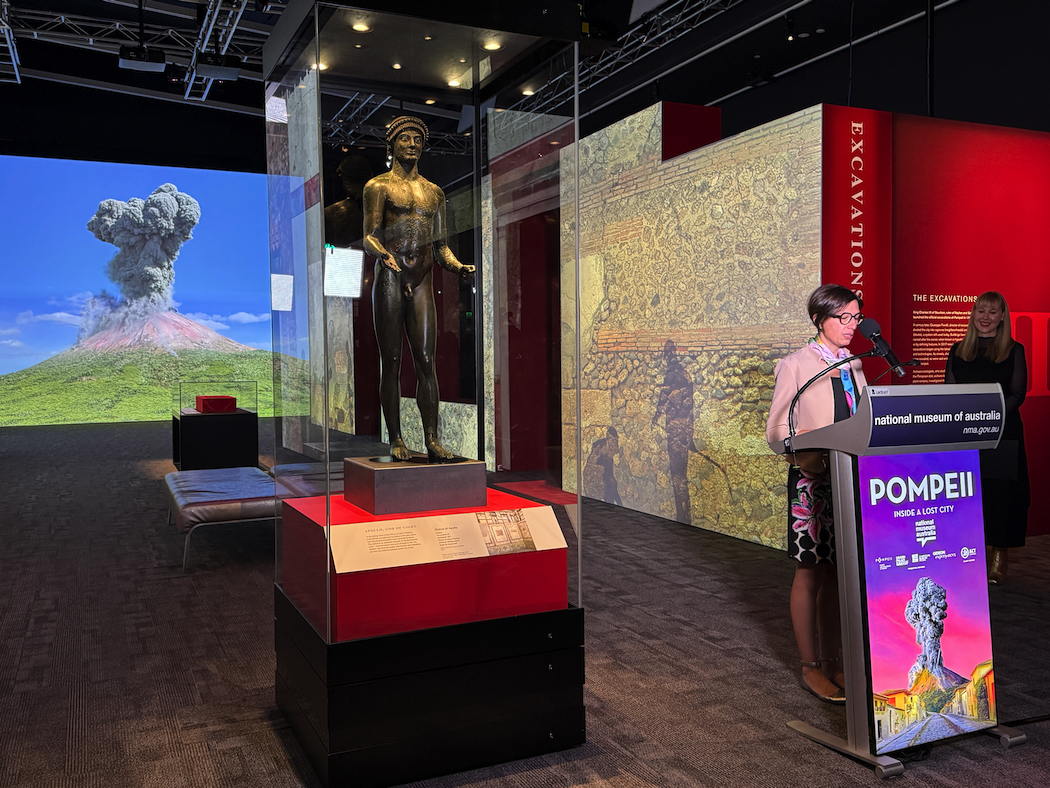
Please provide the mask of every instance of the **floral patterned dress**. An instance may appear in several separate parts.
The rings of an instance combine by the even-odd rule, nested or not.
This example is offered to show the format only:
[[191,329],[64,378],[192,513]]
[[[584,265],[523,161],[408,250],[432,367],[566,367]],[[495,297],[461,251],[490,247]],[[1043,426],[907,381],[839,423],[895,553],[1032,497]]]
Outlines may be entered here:
[[[801,563],[835,563],[835,544],[830,473],[826,470],[819,474],[812,474],[792,465],[788,474],[788,555]],[[835,422],[850,417],[850,409],[840,377],[832,377],[835,408]]]

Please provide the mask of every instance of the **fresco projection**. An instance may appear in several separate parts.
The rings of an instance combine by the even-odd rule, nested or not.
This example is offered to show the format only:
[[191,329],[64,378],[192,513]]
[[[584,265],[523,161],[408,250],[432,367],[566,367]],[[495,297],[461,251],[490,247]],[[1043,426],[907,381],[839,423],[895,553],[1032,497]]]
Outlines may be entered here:
[[[580,149],[581,231],[581,300],[582,494],[604,501],[783,549],[785,537],[785,462],[771,454],[763,437],[776,362],[810,336],[804,303],[820,277],[821,113],[818,106],[668,161],[661,161],[661,111],[655,106],[582,140]],[[574,325],[563,323],[562,356],[564,488],[576,490]],[[562,156],[562,238],[572,239],[572,155]],[[572,248],[562,249],[562,315],[574,315],[575,279]]]

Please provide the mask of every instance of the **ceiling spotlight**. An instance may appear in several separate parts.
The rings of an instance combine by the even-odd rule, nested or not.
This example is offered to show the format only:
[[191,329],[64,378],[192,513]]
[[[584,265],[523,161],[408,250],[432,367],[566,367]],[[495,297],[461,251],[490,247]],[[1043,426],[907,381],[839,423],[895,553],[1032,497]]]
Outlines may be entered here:
[[502,46],[499,42],[495,41],[491,41],[484,44],[483,47],[486,51],[496,51],[501,50]]
[[466,58],[460,58],[458,62],[461,63],[465,63],[467,62]]
[[362,33],[366,33],[372,31],[372,27],[368,24],[364,22],[357,22],[352,25],[352,29],[356,32]]
[[534,91],[530,89],[525,89],[522,91],[522,95],[526,96],[530,96],[534,95]]
[[804,39],[809,37],[811,35],[807,32],[802,32],[798,33],[798,39]]
[[174,64],[167,64],[164,73],[164,79],[171,84],[178,84],[185,81],[187,74],[187,70],[185,66]]
[[425,102],[426,105],[432,105],[436,103],[436,100],[432,99],[426,99]]
[[794,31],[793,18],[789,16],[785,17],[786,35],[788,42],[793,41],[795,37]]
[[391,67],[396,70],[400,70],[402,67],[400,63],[393,63]]
[[552,146],[556,146],[560,145],[560,142],[556,140],[552,140],[549,144]]
[[459,87],[460,83],[461,82],[457,79],[451,79],[447,83],[449,87]]
[[431,36],[428,35],[423,37],[423,40],[428,41],[432,40],[432,36]]
[[823,28],[816,28],[816,31],[814,31],[818,34],[822,34],[826,32],[827,31]]
[[327,65],[323,63],[317,63],[312,65],[312,69],[322,71],[328,69]]
[[354,45],[354,48],[358,49],[362,49],[366,48],[365,45],[359,43]]

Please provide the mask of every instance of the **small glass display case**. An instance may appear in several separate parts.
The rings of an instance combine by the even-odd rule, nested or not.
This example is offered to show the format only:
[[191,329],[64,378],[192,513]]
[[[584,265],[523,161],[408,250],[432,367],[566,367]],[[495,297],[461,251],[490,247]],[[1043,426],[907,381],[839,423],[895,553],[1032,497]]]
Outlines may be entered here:
[[258,420],[258,385],[256,381],[180,381],[173,389],[172,438],[172,461],[179,470],[238,467],[257,467],[259,459]]

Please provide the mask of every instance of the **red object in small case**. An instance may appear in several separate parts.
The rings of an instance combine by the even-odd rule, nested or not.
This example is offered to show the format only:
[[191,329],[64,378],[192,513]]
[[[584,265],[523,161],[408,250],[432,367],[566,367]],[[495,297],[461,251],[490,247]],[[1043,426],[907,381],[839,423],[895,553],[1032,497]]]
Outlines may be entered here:
[[236,409],[236,398],[232,396],[222,395],[216,395],[212,396],[196,396],[196,411],[203,413],[219,413],[234,412]]

